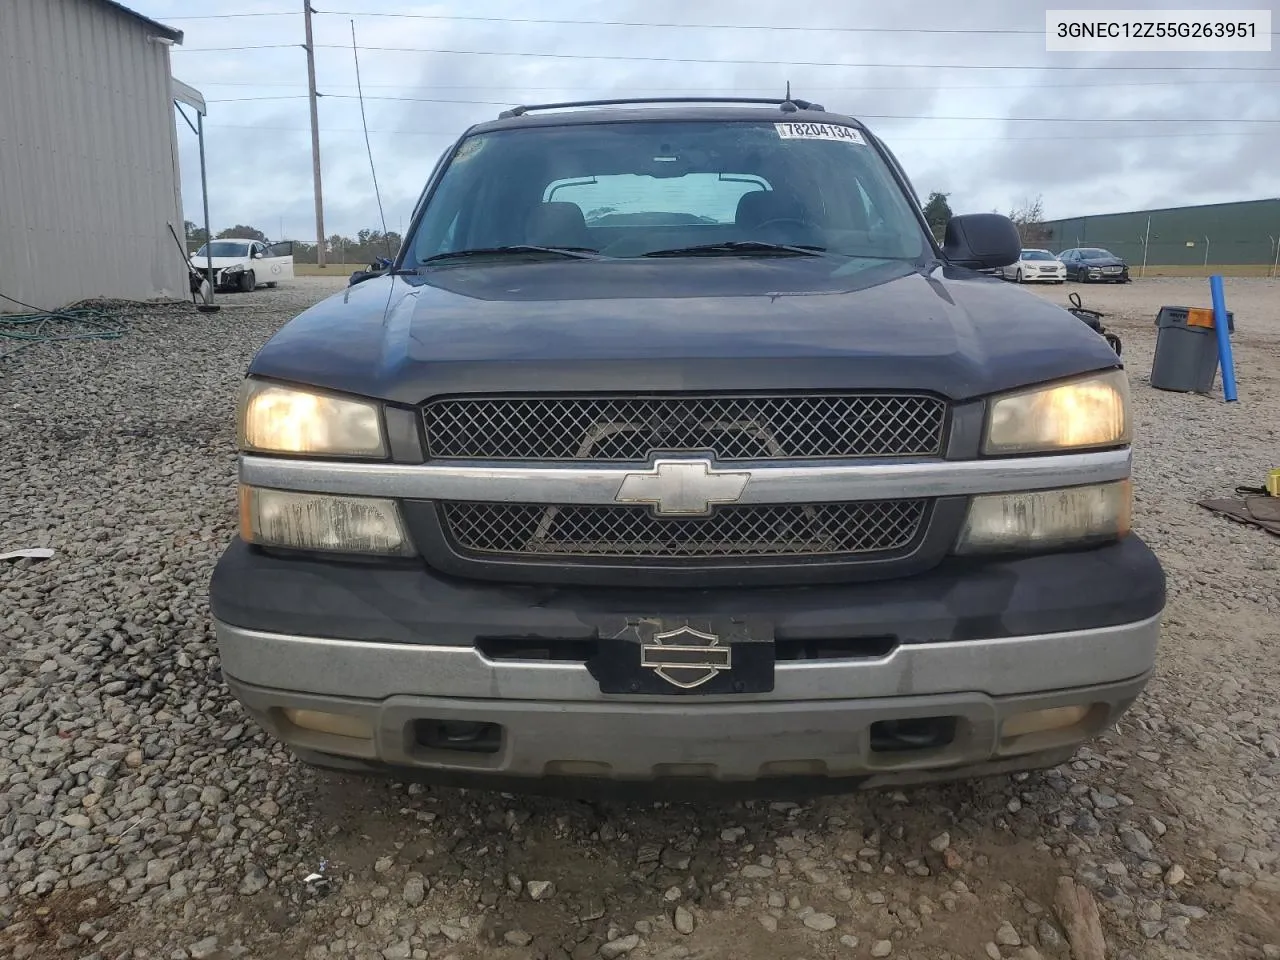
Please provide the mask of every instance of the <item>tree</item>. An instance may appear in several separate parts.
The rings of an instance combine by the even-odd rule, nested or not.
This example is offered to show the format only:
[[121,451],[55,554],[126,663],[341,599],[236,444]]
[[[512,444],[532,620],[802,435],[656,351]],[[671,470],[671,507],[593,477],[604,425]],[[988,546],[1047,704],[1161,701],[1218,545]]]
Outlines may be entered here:
[[259,240],[264,242],[268,239],[265,233],[251,226],[238,224],[222,231],[216,235],[216,239],[222,239],[226,238]]
[[923,210],[926,219],[936,239],[942,240],[944,235],[947,222],[952,218],[953,214],[948,202],[949,194],[935,191],[931,193]]
[[197,249],[206,242],[208,235],[204,228],[198,226],[193,221],[184,221],[185,234],[188,245],[193,250]]
[[1052,239],[1052,231],[1044,223],[1042,196],[1038,195],[1034,199],[1024,198],[1019,206],[1010,211],[1009,217],[1017,226],[1023,245],[1046,244]]

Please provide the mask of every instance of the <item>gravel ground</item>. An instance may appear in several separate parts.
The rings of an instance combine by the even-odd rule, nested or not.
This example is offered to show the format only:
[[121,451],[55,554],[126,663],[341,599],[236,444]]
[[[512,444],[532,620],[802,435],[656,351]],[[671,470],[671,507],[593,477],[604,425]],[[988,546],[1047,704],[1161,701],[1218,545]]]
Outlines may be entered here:
[[[205,590],[217,554],[234,533],[232,393],[252,352],[290,315],[341,285],[324,278],[227,298],[222,313],[204,317],[183,306],[140,309],[122,341],[34,347],[0,365],[0,550],[49,545],[55,558],[0,563],[0,957],[79,958],[433,958],[517,960],[608,958],[1065,958],[1072,914],[1054,906],[1062,876],[1094,896],[1111,958],[1280,958],[1280,732],[1277,728],[1280,539],[1208,514],[1193,501],[1259,482],[1280,460],[1280,283],[1228,280],[1242,402],[1156,392],[1147,385],[1158,305],[1208,303],[1204,281],[1158,280],[1081,291],[1124,339],[1137,410],[1137,527],[1162,557],[1170,576],[1170,604],[1158,675],[1119,729],[1048,773],[788,804],[586,804],[355,779],[303,769],[248,721],[221,685]],[[1074,286],[1037,292],[1061,303]]]

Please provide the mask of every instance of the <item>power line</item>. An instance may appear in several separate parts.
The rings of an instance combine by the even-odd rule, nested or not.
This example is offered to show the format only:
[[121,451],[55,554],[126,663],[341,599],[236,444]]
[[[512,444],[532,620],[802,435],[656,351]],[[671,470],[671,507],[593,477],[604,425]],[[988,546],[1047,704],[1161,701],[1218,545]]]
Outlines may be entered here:
[[[1108,117],[1036,117],[879,114],[858,111],[854,115],[859,118],[886,120],[989,122],[1120,123],[1194,123],[1198,124],[1217,123],[1259,124],[1280,123],[1280,118]],[[362,99],[395,102],[413,102],[470,105],[512,106],[517,102],[512,100],[503,101],[374,95]],[[208,102],[238,102],[271,101],[290,99],[305,99],[308,95],[289,95],[222,99]],[[360,99],[360,95],[342,94],[318,94],[325,99]]]
[[[267,49],[281,49],[299,47],[303,45],[294,43],[284,43],[280,44],[268,44],[213,47],[197,47],[175,46],[170,49],[174,52],[188,53],[203,52],[220,52],[243,51]],[[337,46],[335,45],[322,45],[326,46]]]
[[[360,84],[360,74],[357,42],[354,18],[350,22],[351,27],[352,49],[357,84],[359,105],[363,131],[371,170],[371,175],[381,222],[382,229],[385,241],[387,228],[384,210],[377,178],[365,111],[363,94]],[[393,255],[388,247],[387,253],[389,258]]]
[[[936,85],[874,85],[852,86],[804,85],[806,90],[821,92],[908,91],[946,92],[956,90],[1069,89],[1203,85],[1280,84],[1280,80],[1269,80],[1244,78],[1196,80],[1117,81],[1102,83],[1078,83],[1069,81],[1040,84],[947,84],[944,90]],[[537,85],[511,84],[494,85],[472,84],[431,84],[430,90],[577,91],[594,89],[585,84]],[[696,91],[712,94],[725,94],[775,90],[773,86],[727,88],[685,85],[611,88],[610,92],[621,94],[659,92],[685,92]],[[298,81],[268,81],[210,80],[197,84],[203,88],[229,86],[266,87],[303,87]],[[364,83],[366,87],[382,89],[421,89],[423,84]],[[354,84],[335,84],[329,88],[354,88]]]
[[384,12],[362,12],[315,10],[316,15],[446,21],[486,22],[549,25],[673,28],[678,29],[711,29],[792,32],[941,35],[1028,36],[1044,37],[1045,29],[992,28],[963,28],[832,26],[821,26],[714,23],[696,23],[538,18]]
[[[829,61],[726,59],[622,55],[549,53],[525,51],[502,51],[383,46],[361,46],[362,51],[388,53],[426,53],[443,55],[544,58],[560,60],[619,61],[770,66],[803,66],[869,69],[1022,70],[1055,71],[1187,71],[1280,72],[1280,67],[1212,66],[1171,65],[1167,66],[1051,64],[1032,64],[872,63]],[[294,47],[298,44],[267,44],[265,45],[214,47],[174,47],[178,52],[221,52]],[[344,44],[315,44],[316,48],[347,49]]]
[[555,25],[668,28],[685,29],[718,29],[837,33],[904,34],[934,34],[947,35],[962,34],[985,35],[1044,36],[1044,30],[1001,29],[861,27],[706,23],[689,23],[511,17],[380,12],[344,12],[316,9],[316,15],[354,16],[442,21],[496,22],[501,23]]
[[[1203,138],[1203,132],[1185,132],[1181,133],[1136,134],[1121,135],[1111,134],[1099,134],[1026,136],[938,137],[933,136],[915,137],[892,136],[891,142],[966,142],[1057,141],[1103,140],[1122,143],[1130,140]],[[452,130],[382,130],[370,129],[368,133],[395,136],[424,136],[457,139],[466,128],[459,127]],[[218,124],[218,129],[268,130],[284,132],[308,132],[308,128],[256,125]],[[1226,137],[1273,136],[1273,131],[1221,131],[1216,135]],[[362,134],[362,129],[325,127],[322,133]]]
[[164,16],[165,21],[218,20],[233,18],[293,16],[299,15],[299,11],[263,11],[259,12],[237,12],[214,15],[190,15]]

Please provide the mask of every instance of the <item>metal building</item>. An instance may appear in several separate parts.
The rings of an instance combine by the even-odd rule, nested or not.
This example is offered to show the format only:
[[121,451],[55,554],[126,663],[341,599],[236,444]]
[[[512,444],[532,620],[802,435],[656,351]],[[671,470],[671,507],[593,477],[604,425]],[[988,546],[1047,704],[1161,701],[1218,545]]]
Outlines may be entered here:
[[1280,253],[1280,197],[1250,201],[1147,210],[1049,221],[1044,225],[1052,231],[1048,246],[1055,251],[1082,246],[1103,247],[1137,267],[1145,262],[1151,266],[1228,266],[1259,265],[1273,270]]
[[[141,299],[188,296],[188,283],[182,257],[168,230],[172,222],[181,236],[183,220],[169,45],[183,41],[181,32],[148,19],[111,0],[0,0],[0,235],[0,294],[47,310],[94,297]],[[23,310],[0,298],[0,313]]]

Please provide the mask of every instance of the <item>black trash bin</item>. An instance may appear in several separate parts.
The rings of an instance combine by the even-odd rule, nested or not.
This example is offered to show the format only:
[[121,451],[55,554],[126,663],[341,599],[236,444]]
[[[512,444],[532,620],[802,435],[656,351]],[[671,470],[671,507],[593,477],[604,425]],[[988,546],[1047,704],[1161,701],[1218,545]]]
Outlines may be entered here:
[[[1214,327],[1204,325],[1202,319],[1206,311],[1212,321],[1212,311],[1173,306],[1161,307],[1156,320],[1157,330],[1157,342],[1150,379],[1151,387],[1168,391],[1208,393],[1212,390],[1219,363],[1216,333]],[[1227,312],[1228,332],[1234,332],[1233,313]]]

